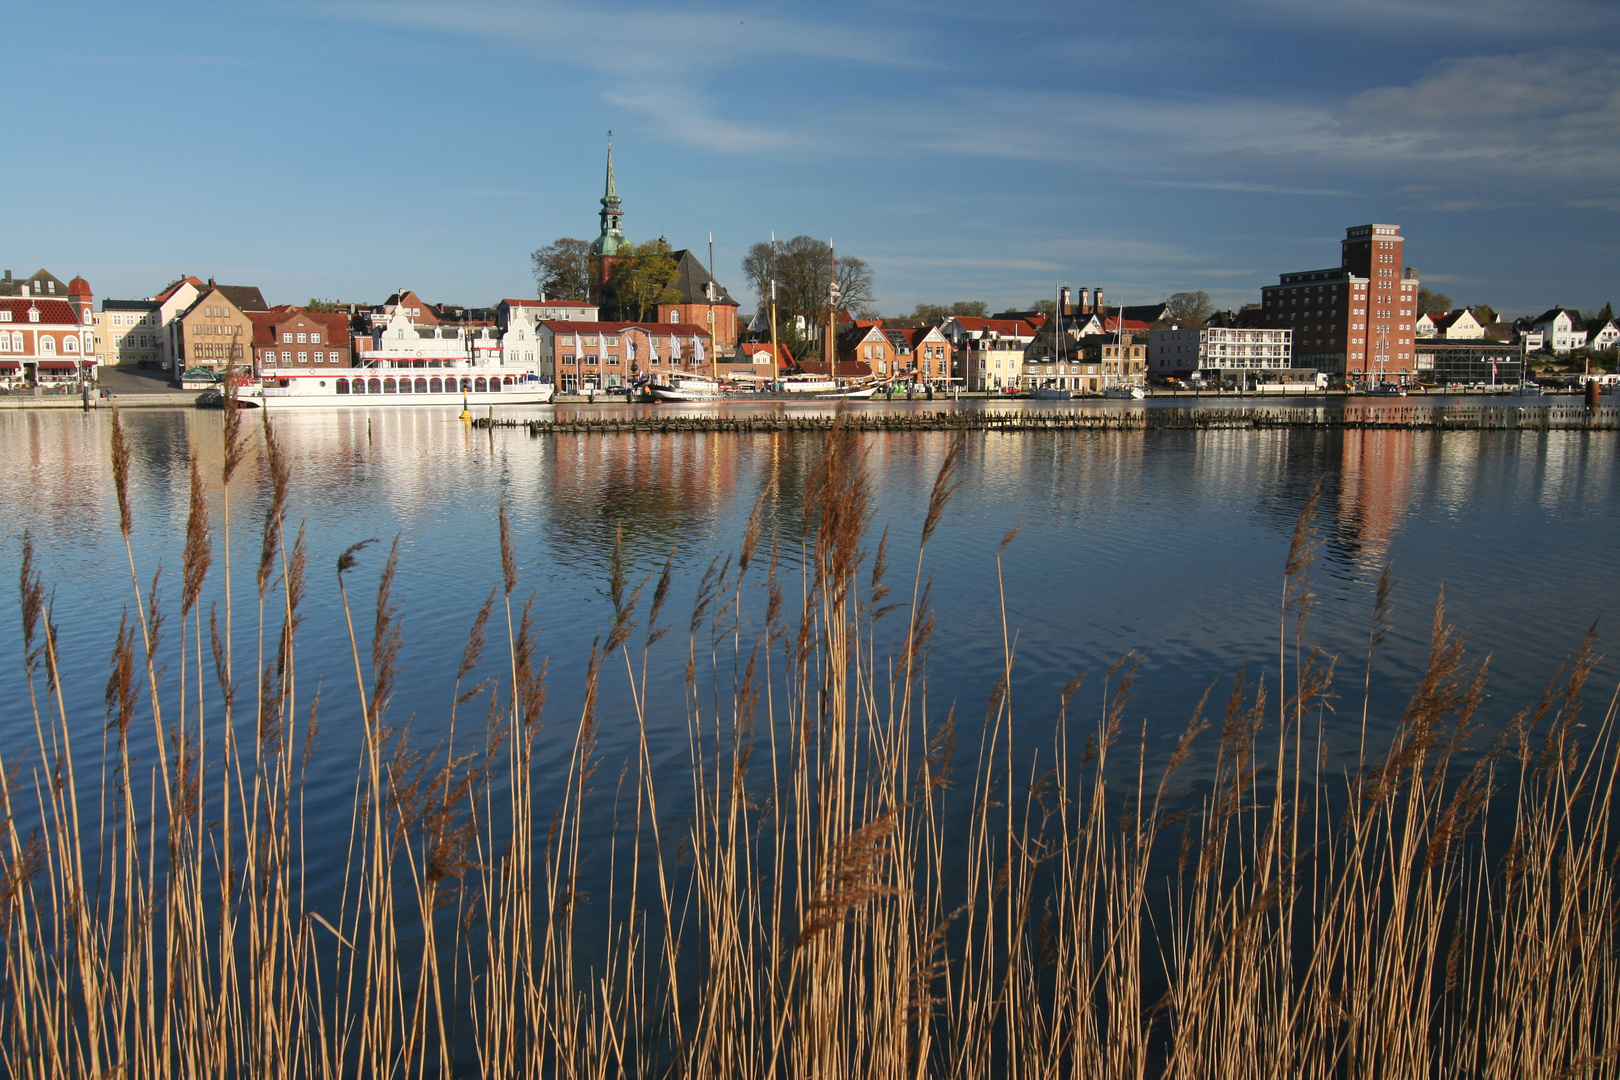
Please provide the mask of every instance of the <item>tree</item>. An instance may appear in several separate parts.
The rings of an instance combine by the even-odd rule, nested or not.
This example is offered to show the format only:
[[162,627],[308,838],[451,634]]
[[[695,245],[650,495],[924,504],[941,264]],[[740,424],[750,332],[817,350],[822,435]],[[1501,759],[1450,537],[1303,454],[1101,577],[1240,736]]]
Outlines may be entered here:
[[657,305],[679,302],[680,295],[674,286],[678,268],[667,240],[661,237],[640,245],[627,244],[614,259],[609,280],[613,306],[619,318],[646,321],[649,311],[656,315]]
[[571,238],[561,238],[531,253],[532,270],[537,284],[537,293],[555,300],[588,300],[590,289],[589,270],[590,242]]
[[1427,314],[1432,316],[1448,314],[1453,305],[1452,299],[1444,294],[1431,291],[1425,288],[1419,288],[1417,315]]
[[1213,308],[1209,294],[1202,290],[1175,293],[1165,300],[1166,309],[1165,320],[1181,326],[1195,328],[1204,326]]
[[[803,315],[811,325],[824,324],[826,317],[831,249],[825,241],[802,235],[777,243],[773,264],[771,243],[754,243],[742,261],[742,269],[749,284],[764,305],[770,302],[772,280],[776,282],[776,300],[779,322],[786,317]],[[874,299],[872,273],[865,261],[853,256],[844,255],[837,258],[836,278],[839,288],[838,307],[859,314],[868,312]]]
[[923,303],[916,306],[910,318],[938,324],[954,316],[988,317],[988,305],[983,301],[956,301],[950,305],[930,304]]
[[1050,297],[1045,297],[1035,301],[1029,306],[1029,310],[1035,311],[1050,316],[1056,314],[1056,301]]
[[304,311],[318,313],[336,313],[338,301],[314,298],[310,298],[304,306]]
[[1474,319],[1483,325],[1489,325],[1499,321],[1497,313],[1494,308],[1489,305],[1471,305],[1470,310]]
[[1614,317],[1612,302],[1607,302],[1597,314],[1596,318],[1605,321],[1612,320]]

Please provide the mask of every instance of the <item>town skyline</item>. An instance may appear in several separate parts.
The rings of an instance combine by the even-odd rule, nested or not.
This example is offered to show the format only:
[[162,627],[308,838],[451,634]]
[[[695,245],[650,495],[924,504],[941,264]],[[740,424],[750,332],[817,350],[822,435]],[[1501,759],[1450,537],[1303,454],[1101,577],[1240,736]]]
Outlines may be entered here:
[[[920,302],[985,301],[992,310],[1026,305],[1064,283],[1135,303],[1201,288],[1222,308],[1255,302],[1281,271],[1332,265],[1347,222],[1401,221],[1424,283],[1457,301],[1528,316],[1553,305],[1596,310],[1619,292],[1612,257],[1620,179],[1620,12],[1580,0],[1534,5],[1504,0],[1459,11],[1433,4],[1168,5],[1140,14],[1012,5],[990,20],[947,4],[922,21],[910,6],[700,5],[672,11],[634,6],[475,3],[268,5],[243,13],[160,2],[137,12],[93,2],[70,35],[48,9],[16,11],[18,84],[49,89],[50,101],[20,106],[13,154],[83,163],[46,182],[8,170],[8,264],[21,275],[42,266],[92,279],[100,296],[147,296],[184,273],[255,282],[278,304],[319,296],[370,301],[404,287],[469,306],[532,289],[528,253],[562,235],[590,239],[611,127],[628,238],[699,249],[715,233],[715,276],[752,310],[740,260],[771,233],[822,237],[872,265],[878,310],[897,315]],[[1352,28],[1378,47],[1350,62],[1323,52]],[[198,124],[196,105],[234,99],[228,116]],[[1550,20],[1582,31],[1553,45],[1535,32]]]

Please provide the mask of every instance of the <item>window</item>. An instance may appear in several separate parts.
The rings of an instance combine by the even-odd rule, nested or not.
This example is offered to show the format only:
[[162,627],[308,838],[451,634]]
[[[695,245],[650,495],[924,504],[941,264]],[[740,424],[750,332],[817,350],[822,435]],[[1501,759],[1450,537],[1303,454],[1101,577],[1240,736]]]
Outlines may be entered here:
[[282,343],[292,344],[293,340],[293,336],[291,332],[283,332],[282,337]]
[[319,344],[321,341],[321,335],[317,332],[312,332],[309,336],[310,342],[314,344]]
[[337,379],[335,382],[335,392],[338,394],[349,394],[349,384],[347,379]]
[[11,336],[12,344],[12,351],[20,353],[24,350],[22,331],[13,331]]
[[306,364],[309,362],[308,357],[308,353],[305,351],[299,351],[297,354],[297,362],[301,364]]
[[429,388],[428,380],[424,378],[419,377],[414,380],[414,392],[419,393],[427,393]]
[[12,312],[9,310],[0,311],[0,322],[8,322],[12,321]]
[[55,338],[48,336],[41,336],[38,343],[40,353],[46,355],[54,355],[56,350]]
[[9,333],[0,333],[0,352],[11,352],[10,342],[11,340]]
[[300,332],[296,335],[296,342],[302,344],[307,342],[307,337],[306,333]]
[[676,309],[671,309],[668,316],[668,322],[673,323],[679,323],[679,311]]

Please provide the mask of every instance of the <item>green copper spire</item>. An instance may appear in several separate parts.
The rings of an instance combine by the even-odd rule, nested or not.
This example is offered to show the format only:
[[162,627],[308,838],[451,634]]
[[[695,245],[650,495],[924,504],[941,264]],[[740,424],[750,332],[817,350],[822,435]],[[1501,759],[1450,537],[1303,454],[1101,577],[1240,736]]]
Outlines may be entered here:
[[617,195],[611,147],[608,148],[605,194],[601,201],[601,233],[592,246],[593,254],[615,256],[627,242],[619,226],[623,215],[621,201]]

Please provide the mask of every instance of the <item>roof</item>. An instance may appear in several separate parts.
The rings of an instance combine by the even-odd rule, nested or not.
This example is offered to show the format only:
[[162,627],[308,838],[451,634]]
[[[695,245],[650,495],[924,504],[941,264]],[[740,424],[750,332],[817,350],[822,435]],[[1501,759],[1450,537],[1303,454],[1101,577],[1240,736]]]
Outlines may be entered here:
[[1558,315],[1562,314],[1568,317],[1575,326],[1584,325],[1578,313],[1563,308],[1560,304],[1529,321],[1535,324],[1550,323],[1556,319]]
[[81,276],[76,275],[68,284],[68,296],[88,296],[92,294],[91,288],[88,282]]
[[1020,337],[1032,336],[1037,328],[1037,324],[1027,319],[999,319],[969,316],[956,316],[952,319],[966,332],[995,333],[1004,336]]
[[107,299],[102,302],[102,311],[138,311],[149,312],[157,309],[162,305],[156,300],[123,300]]
[[246,286],[214,285],[216,290],[243,312],[268,310],[268,307],[258,287]]
[[12,324],[27,323],[29,308],[37,308],[39,312],[38,325],[79,325],[80,319],[72,306],[63,298],[33,297],[0,297],[0,310],[12,311]]
[[282,305],[268,311],[250,311],[244,313],[254,325],[253,345],[263,345],[276,344],[274,328],[295,320],[300,317],[317,325],[326,327],[330,344],[344,345],[348,343],[349,316],[343,313],[312,312],[292,306]]
[[[769,357],[772,352],[772,346],[768,343],[742,343],[737,346],[737,356],[757,357],[762,353]],[[794,361],[792,354],[785,344],[780,344],[776,347],[778,361],[785,366],[793,365]]]
[[1448,329],[1458,322],[1464,315],[1473,316],[1467,308],[1460,308],[1439,316],[1430,316],[1432,322],[1436,329]]
[[676,262],[676,275],[672,284],[682,298],[677,303],[690,304],[711,302],[704,288],[713,280],[716,288],[712,303],[739,306],[722,285],[715,281],[701,262],[690,249],[682,249],[671,253]]
[[189,284],[201,290],[207,287],[203,281],[193,276],[185,276],[172,282],[152,298],[159,303],[166,302],[184,285]]
[[1151,328],[1148,322],[1126,318],[1120,326],[1121,320],[1116,316],[1109,316],[1102,320],[1104,332],[1112,334],[1118,331],[1128,333],[1147,333]]
[[[32,295],[56,296],[66,297],[70,291],[60,280],[42,268],[26,278],[0,280],[0,296],[19,296],[23,285],[39,285],[39,288],[30,290]],[[56,287],[53,291],[48,287],[48,283],[55,283]]]
[[583,308],[595,306],[588,301],[579,300],[533,299],[535,298],[515,299],[503,299],[498,303],[513,307],[572,307]]

